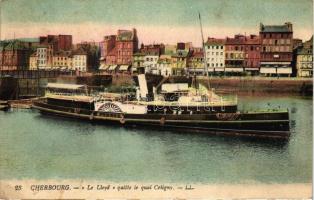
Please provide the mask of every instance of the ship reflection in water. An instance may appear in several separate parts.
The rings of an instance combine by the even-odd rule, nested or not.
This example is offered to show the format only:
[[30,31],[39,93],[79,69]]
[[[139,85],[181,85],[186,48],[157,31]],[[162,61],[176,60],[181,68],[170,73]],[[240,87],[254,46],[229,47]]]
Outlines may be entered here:
[[191,132],[186,134],[177,131],[159,131],[151,129],[128,129],[118,126],[102,125],[75,119],[71,119],[42,115],[37,111],[26,111],[0,112],[0,126],[4,131],[0,131],[0,142],[1,162],[0,169],[1,179],[8,179],[17,177],[34,179],[51,178],[64,178],[95,179],[122,182],[134,181],[145,182],[219,183],[250,183],[254,182],[275,183],[306,183],[312,180],[312,99],[307,99],[296,97],[239,97],[239,110],[246,109],[266,109],[270,106],[275,107],[289,108],[291,137],[284,144],[273,141],[250,140],[236,137],[219,137]]

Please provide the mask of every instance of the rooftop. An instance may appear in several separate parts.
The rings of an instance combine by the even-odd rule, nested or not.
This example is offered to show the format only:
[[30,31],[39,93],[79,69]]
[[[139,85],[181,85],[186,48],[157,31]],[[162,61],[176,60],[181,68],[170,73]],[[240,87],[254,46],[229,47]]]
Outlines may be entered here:
[[118,30],[117,40],[122,41],[127,41],[135,39],[136,35],[136,30],[134,29],[132,30]]
[[173,54],[172,53],[172,57],[187,57],[189,52],[185,50],[176,50],[178,51]]
[[261,22],[260,27],[260,32],[266,32],[279,33],[292,32],[292,24],[288,22],[287,22],[283,25],[263,25]]
[[26,46],[24,45],[26,44],[19,40],[6,40],[4,41],[0,41],[0,51],[7,50],[27,50]]

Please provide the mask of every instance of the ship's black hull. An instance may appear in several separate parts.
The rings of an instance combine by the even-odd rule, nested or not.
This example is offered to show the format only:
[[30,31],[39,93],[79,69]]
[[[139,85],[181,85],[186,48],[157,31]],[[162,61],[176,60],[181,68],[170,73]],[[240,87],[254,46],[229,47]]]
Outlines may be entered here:
[[137,128],[146,127],[170,130],[196,132],[203,132],[211,134],[228,135],[254,137],[284,139],[288,139],[290,134],[289,123],[289,115],[287,111],[281,112],[277,111],[272,112],[238,113],[239,112],[231,113],[201,114],[183,114],[179,115],[169,114],[133,114],[111,113],[106,113],[82,109],[50,105],[42,101],[35,101],[32,107],[39,110],[43,113],[57,115],[66,117],[77,118],[90,121],[113,124],[117,124],[125,126],[136,126]]

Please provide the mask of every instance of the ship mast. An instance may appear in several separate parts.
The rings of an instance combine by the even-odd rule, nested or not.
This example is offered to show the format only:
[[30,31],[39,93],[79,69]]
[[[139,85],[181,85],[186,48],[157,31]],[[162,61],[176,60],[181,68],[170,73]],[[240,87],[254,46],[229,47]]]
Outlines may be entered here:
[[201,17],[200,12],[198,13],[199,15],[200,28],[201,32],[202,44],[202,48],[204,56],[203,55],[204,69],[206,74],[207,82],[208,90],[209,88],[209,80],[208,67],[206,63],[206,59],[205,44],[204,40],[203,31]]

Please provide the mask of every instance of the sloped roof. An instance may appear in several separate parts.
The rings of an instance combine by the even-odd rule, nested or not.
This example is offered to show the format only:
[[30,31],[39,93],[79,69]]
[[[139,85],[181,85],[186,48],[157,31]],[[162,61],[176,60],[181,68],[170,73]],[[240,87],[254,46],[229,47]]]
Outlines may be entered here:
[[204,57],[204,53],[202,51],[200,52],[193,52],[192,57],[199,58],[203,58]]
[[187,57],[189,52],[184,50],[179,50],[173,54],[172,57]]
[[65,56],[66,57],[71,55],[71,52],[69,51],[57,51],[59,52],[55,52],[54,55],[55,56]]
[[205,44],[206,45],[224,45],[226,41],[226,39],[222,39],[212,38],[208,38],[208,39]]
[[133,31],[127,30],[120,30],[118,31],[117,40],[125,41],[132,40],[133,40],[134,36]]
[[21,41],[17,40],[7,40],[5,41],[0,41],[0,51],[7,50],[27,50],[27,48],[23,45]]
[[260,32],[270,32],[277,33],[292,32],[292,24],[290,23],[286,23],[283,25],[265,25],[261,24],[260,27]]

